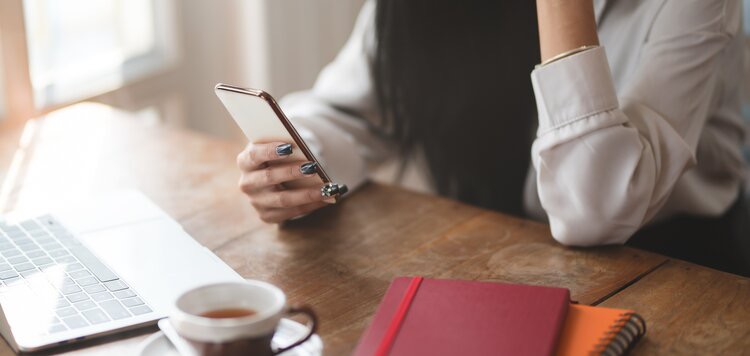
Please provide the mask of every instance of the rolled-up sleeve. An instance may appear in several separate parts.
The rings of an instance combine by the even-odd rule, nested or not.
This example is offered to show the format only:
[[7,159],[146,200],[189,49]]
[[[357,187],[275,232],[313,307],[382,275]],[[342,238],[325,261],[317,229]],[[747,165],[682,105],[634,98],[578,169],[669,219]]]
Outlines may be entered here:
[[739,29],[738,15],[731,13],[739,9],[737,0],[675,0],[666,1],[655,21],[636,70],[621,93],[616,92],[604,47],[594,48],[535,69],[532,77],[539,115],[539,129],[532,150],[533,163],[537,173],[537,188],[540,201],[548,216],[554,238],[563,244],[582,246],[625,243],[639,228],[651,220],[667,199],[681,175],[694,164],[698,140],[708,117],[712,101],[716,99],[716,75],[721,53]]

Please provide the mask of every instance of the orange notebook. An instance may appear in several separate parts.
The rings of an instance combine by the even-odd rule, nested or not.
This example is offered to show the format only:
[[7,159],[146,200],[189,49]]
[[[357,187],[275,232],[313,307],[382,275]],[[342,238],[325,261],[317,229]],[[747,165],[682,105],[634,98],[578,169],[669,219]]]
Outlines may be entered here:
[[628,353],[646,332],[646,324],[642,317],[630,310],[615,309],[599,307],[594,307],[576,304],[570,304],[556,353],[558,356],[581,355],[591,355],[608,354],[623,355]]

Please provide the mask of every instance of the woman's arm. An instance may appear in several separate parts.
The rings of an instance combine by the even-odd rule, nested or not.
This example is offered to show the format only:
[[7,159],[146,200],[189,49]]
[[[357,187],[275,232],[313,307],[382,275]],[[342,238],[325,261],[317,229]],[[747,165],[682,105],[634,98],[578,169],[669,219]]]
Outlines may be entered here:
[[538,21],[542,62],[562,53],[581,47],[599,44],[592,0],[537,0]]
[[376,106],[371,67],[375,50],[375,1],[368,0],[362,8],[350,37],[335,59],[322,70],[311,90],[291,94],[281,100],[281,105],[288,116],[335,182],[346,184],[350,189],[355,189],[367,180],[371,166],[381,163],[392,154],[390,142],[384,139],[385,135],[379,134],[379,112]]
[[[321,72],[315,85],[311,90],[292,94],[282,99],[281,105],[300,135],[308,145],[334,182],[344,184],[353,189],[362,184],[368,177],[369,166],[382,160],[390,153],[386,142],[378,134],[372,119],[376,113],[369,66],[373,43],[374,1],[370,0],[363,6],[351,36],[334,61]],[[290,189],[278,189],[279,184],[293,180],[314,179],[317,167],[307,162],[295,162],[289,160],[293,148],[282,141],[271,144],[251,144],[236,158],[241,171],[240,186],[263,221],[275,223],[313,211],[334,202],[321,197],[320,187]],[[268,161],[278,161],[279,165],[268,168]]]
[[[539,198],[549,217],[553,237],[564,244],[581,246],[624,243],[640,228],[651,220],[666,202],[685,170],[695,165],[698,142],[716,103],[732,93],[721,93],[720,77],[729,46],[740,30],[739,0],[665,0],[655,11],[646,43],[639,43],[637,65],[620,92],[616,91],[604,47],[599,47],[578,53],[539,67],[533,71],[532,77],[539,115],[539,129],[532,150],[532,159],[536,170]],[[591,0],[538,0],[541,50],[545,59],[581,46],[596,44]],[[615,30],[626,32],[634,29],[624,28]],[[731,179],[723,184],[734,184]]]

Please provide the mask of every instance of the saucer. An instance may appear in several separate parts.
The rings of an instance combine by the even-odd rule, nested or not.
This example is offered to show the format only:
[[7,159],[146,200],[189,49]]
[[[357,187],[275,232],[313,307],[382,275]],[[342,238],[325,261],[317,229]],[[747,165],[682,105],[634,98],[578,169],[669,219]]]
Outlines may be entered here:
[[[278,327],[273,337],[272,343],[275,348],[291,344],[306,334],[308,330],[306,326],[290,319],[281,319]],[[139,353],[142,356],[160,355],[169,356],[181,356],[164,333],[164,331],[160,331],[152,335],[142,342]],[[290,350],[278,355],[285,356],[318,356],[322,355],[323,343],[318,335],[314,334],[308,341]],[[171,327],[169,323],[159,322],[160,328]]]

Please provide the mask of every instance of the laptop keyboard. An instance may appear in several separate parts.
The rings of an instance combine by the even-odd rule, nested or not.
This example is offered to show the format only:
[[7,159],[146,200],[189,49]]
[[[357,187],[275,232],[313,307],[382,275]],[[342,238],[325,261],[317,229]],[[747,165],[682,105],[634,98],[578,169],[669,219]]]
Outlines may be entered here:
[[132,317],[152,311],[131,287],[107,267],[53,217],[47,215],[10,225],[0,221],[0,300],[15,293],[28,293],[48,302],[39,304],[41,308],[49,308],[42,311],[48,315],[44,320],[48,321],[42,334],[60,332]]

